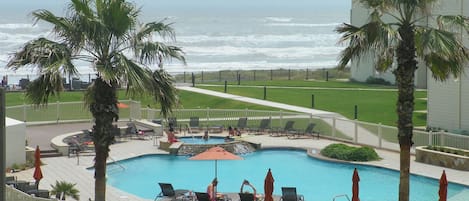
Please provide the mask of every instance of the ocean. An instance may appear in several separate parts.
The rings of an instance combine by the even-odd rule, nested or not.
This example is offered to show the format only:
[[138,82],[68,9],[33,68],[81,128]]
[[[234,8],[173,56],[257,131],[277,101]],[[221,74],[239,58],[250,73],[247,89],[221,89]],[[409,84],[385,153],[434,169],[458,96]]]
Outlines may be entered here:
[[[137,6],[141,7],[141,23],[164,20],[172,25],[176,32],[176,42],[170,44],[181,47],[186,54],[187,66],[174,61],[165,65],[165,69],[172,74],[187,72],[230,70],[272,69],[318,69],[334,67],[337,63],[337,57],[344,46],[337,43],[340,35],[333,31],[340,23],[349,22],[351,4],[351,0],[235,0],[134,0]],[[17,51],[26,42],[41,36],[50,36],[50,25],[39,23],[34,25],[30,13],[38,9],[47,9],[60,16],[64,16],[66,5],[69,1],[61,0],[16,0],[12,1],[2,0],[0,11],[0,67],[0,75],[8,75],[9,83],[17,84],[19,79],[29,75],[34,77],[35,71],[28,69],[24,69],[14,72],[4,67],[13,52]],[[86,63],[76,63],[81,74],[88,79],[88,74],[93,73]]]

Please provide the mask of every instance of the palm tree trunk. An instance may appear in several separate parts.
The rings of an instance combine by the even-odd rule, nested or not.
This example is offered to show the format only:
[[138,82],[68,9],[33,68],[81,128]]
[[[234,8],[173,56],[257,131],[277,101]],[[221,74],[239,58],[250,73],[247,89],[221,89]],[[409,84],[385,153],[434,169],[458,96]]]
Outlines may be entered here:
[[105,201],[106,187],[106,161],[109,154],[109,146],[114,141],[114,137],[111,133],[113,121],[118,119],[118,110],[116,105],[117,101],[116,92],[116,88],[114,83],[107,83],[100,78],[96,78],[94,85],[94,98],[95,102],[90,105],[90,109],[95,119],[95,124],[93,127],[93,140],[94,142],[96,155],[95,160],[95,201]]
[[417,62],[415,58],[414,29],[410,24],[404,25],[400,27],[399,32],[402,40],[400,42],[398,46],[397,53],[398,67],[394,72],[398,89],[398,97],[396,110],[398,115],[398,136],[400,147],[400,173],[399,196],[399,201],[409,201],[409,189],[410,184],[409,180],[410,168],[410,149],[413,143],[412,141],[413,131],[413,124],[412,119],[414,107],[414,79]]

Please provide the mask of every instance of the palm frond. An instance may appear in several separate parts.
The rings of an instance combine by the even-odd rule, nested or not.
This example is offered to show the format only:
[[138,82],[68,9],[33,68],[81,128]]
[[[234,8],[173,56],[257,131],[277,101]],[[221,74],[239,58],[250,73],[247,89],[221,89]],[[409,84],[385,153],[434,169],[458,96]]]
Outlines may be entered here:
[[391,25],[382,22],[378,20],[376,20],[359,27],[357,27],[352,25],[344,24],[336,29],[337,32],[343,34],[339,42],[349,42],[348,46],[341,52],[340,56],[339,67],[344,68],[350,60],[355,59],[359,62],[362,56],[375,54],[381,57],[386,56],[386,58],[380,58],[377,61],[379,68],[377,69],[387,69],[392,64],[393,46],[398,39],[398,35],[396,31],[392,29]]
[[433,77],[438,80],[445,80],[451,74],[457,77],[462,71],[464,66],[469,59],[469,50],[459,41],[454,33],[448,31],[426,27],[417,29],[416,34],[416,39],[417,55],[424,60],[425,64],[430,68]]
[[144,42],[139,45],[139,47],[140,47],[138,51],[139,60],[141,63],[148,64],[155,64],[155,63],[159,65],[166,61],[170,60],[169,61],[173,58],[177,59],[185,64],[185,60],[184,53],[181,48],[174,46],[169,46],[163,43],[159,42]]
[[141,95],[145,91],[146,87],[150,84],[151,75],[144,67],[133,61],[129,59],[121,53],[116,53],[114,57],[115,59],[115,69],[118,74],[115,74],[116,78],[121,77],[122,79],[127,81],[127,91],[128,95],[132,96]]
[[174,80],[172,76],[163,69],[158,69],[152,73],[152,84],[146,89],[151,91],[154,98],[157,103],[160,103],[161,107],[161,113],[163,117],[167,117],[172,113],[172,108],[176,105],[178,101],[177,94],[177,90],[174,86]]
[[171,40],[175,40],[175,34],[174,30],[170,25],[172,24],[165,24],[163,20],[159,22],[152,22],[144,24],[141,28],[136,35],[136,40],[140,41],[146,38],[152,37],[155,32],[163,38],[165,38],[169,37]]
[[438,26],[440,29],[449,30],[459,31],[458,28],[463,28],[468,34],[469,32],[469,17],[460,15],[441,15],[437,17],[437,22]]
[[125,36],[131,30],[136,26],[137,22],[137,18],[139,11],[133,4],[125,1],[106,1],[105,4],[107,4],[104,9],[99,9],[97,14],[102,22],[106,27],[109,31],[113,35],[118,38]]
[[63,91],[63,77],[56,73],[48,73],[40,76],[31,82],[26,89],[26,93],[25,95],[27,99],[31,101],[35,105],[46,105],[50,96],[58,96],[61,91]]
[[29,42],[19,51],[14,54],[12,58],[7,65],[7,67],[16,70],[21,67],[26,66],[30,66],[37,67],[39,70],[41,72],[76,75],[78,72],[72,62],[71,62],[73,58],[72,53],[68,47],[64,44],[58,43],[44,38],[40,38]]

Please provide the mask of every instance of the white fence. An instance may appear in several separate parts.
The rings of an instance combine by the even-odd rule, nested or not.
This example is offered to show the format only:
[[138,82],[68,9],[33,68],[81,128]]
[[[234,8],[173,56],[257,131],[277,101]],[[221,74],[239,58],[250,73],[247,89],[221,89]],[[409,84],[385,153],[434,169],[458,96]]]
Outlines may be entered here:
[[[253,128],[258,127],[262,119],[271,119],[271,123],[270,128],[275,129],[282,128],[285,124],[287,120],[295,120],[294,128],[299,130],[305,129],[308,124],[313,122],[317,124],[314,130],[319,132],[321,136],[357,144],[371,146],[377,148],[399,151],[397,135],[397,128],[395,127],[335,117],[329,117],[315,116],[302,113],[279,111],[272,111],[241,109],[177,109],[173,110],[172,117],[177,119],[178,124],[183,125],[188,125],[190,117],[199,117],[199,124],[201,128],[217,126],[222,126],[226,128],[229,126],[237,127],[238,119],[244,117],[248,118],[247,128]],[[24,121],[28,124],[45,123],[55,122],[58,123],[74,121],[91,121],[92,117],[87,108],[85,108],[82,102],[68,102],[66,103],[54,103],[42,108],[35,108],[29,105],[7,107],[7,116],[13,118]],[[464,149],[469,149],[469,136],[444,132],[428,132],[415,129],[413,138],[415,146],[436,145],[446,146]],[[120,108],[120,120],[127,120],[146,119],[150,121],[158,121],[167,126],[167,120],[162,117],[157,109],[145,108],[141,108],[140,102],[127,100],[119,102],[129,104],[129,108]]]

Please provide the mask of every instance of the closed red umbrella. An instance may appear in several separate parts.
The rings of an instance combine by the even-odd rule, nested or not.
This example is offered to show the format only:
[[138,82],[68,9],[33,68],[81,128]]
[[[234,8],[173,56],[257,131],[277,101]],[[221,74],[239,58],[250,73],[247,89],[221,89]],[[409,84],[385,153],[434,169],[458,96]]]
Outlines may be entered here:
[[444,169],[440,179],[439,192],[439,201],[446,201],[447,199],[447,190],[448,182],[446,176]]
[[357,169],[355,167],[352,179],[353,183],[352,188],[352,201],[360,201],[359,196],[359,182],[360,180]]
[[271,169],[269,168],[265,179],[264,188],[264,194],[265,196],[264,201],[273,201],[273,198],[272,194],[274,189],[274,179],[271,172]]
[[43,178],[43,175],[41,169],[40,151],[39,146],[37,146],[35,152],[34,156],[35,160],[34,164],[35,168],[34,172],[33,177],[36,181],[36,185],[38,186],[39,185],[39,181]]

